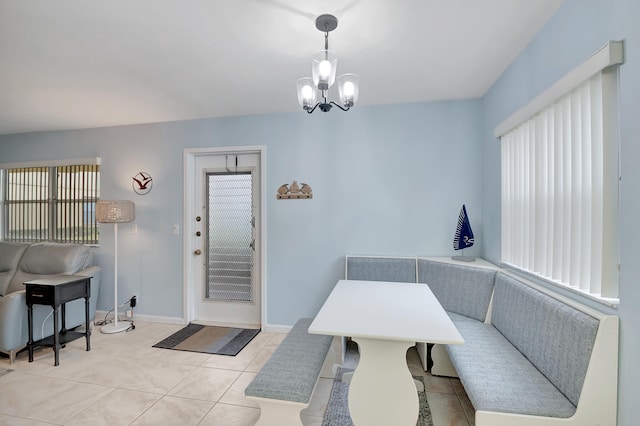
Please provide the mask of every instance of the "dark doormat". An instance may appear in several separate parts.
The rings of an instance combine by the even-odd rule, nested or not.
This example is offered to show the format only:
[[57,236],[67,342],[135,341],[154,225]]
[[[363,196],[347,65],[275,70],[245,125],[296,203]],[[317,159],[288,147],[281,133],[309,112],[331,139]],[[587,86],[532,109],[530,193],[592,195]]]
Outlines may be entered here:
[[177,350],[233,356],[238,354],[260,331],[259,329],[249,329],[211,326],[207,326],[196,324],[188,324],[187,326],[156,344],[153,347]]

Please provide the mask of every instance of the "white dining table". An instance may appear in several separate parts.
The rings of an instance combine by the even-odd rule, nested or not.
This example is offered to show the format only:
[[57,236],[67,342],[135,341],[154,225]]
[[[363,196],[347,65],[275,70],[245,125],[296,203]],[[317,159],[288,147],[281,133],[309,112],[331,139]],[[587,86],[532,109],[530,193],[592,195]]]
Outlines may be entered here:
[[406,351],[417,342],[448,344],[464,344],[463,338],[427,285],[414,283],[348,280],[339,280],[309,327],[308,333],[350,337],[357,343],[360,356],[349,387],[348,401],[350,414],[355,426],[415,426],[419,415],[419,401],[413,378],[406,361]]

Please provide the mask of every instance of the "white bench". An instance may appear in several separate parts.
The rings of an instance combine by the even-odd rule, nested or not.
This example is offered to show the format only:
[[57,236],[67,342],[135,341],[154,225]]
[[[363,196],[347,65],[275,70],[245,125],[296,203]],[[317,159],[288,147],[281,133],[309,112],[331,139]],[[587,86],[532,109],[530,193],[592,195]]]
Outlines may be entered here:
[[532,283],[500,271],[497,276],[489,319],[485,323],[457,314],[449,314],[467,343],[459,347],[447,346],[446,351],[476,410],[475,420],[476,426],[591,425],[615,425],[617,412],[618,317],[606,315],[570,300],[562,298]]
[[[617,409],[618,357],[619,322],[617,316],[604,314],[486,262],[473,263],[465,265],[442,258],[415,258],[416,266],[411,265],[414,258],[396,258],[368,256],[347,256],[347,278],[354,279],[363,274],[369,279],[384,275],[384,279],[408,280],[416,273],[416,282],[428,284],[466,341],[464,345],[434,345],[430,352],[433,363],[431,374],[459,377],[475,409],[475,426],[518,426],[551,425],[599,426],[616,424]],[[426,345],[418,347],[427,369]]]
[[248,399],[256,401],[260,405],[261,414],[256,426],[302,426],[300,412],[309,405],[312,395],[322,371],[332,342],[333,337],[308,333],[308,328],[312,321],[312,318],[302,318],[297,322],[260,371],[245,390],[245,395]]

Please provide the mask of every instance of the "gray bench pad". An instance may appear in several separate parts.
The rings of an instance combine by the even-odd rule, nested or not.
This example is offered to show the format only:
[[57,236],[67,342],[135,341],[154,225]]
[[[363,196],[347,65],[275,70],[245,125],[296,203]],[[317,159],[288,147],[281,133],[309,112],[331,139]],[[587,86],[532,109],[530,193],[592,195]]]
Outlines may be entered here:
[[496,277],[491,321],[493,326],[553,383],[574,405],[578,404],[599,326],[599,320],[587,314],[522,283],[503,273],[499,273]]
[[389,282],[416,282],[416,258],[369,257],[351,256],[347,256],[346,260],[347,264],[346,280],[388,281]]
[[565,418],[570,417],[575,413],[576,407],[520,352],[494,327],[462,315],[449,312],[451,318],[466,343],[462,345],[446,345],[446,349],[469,397],[476,410],[534,415]]
[[325,359],[332,341],[332,336],[309,334],[307,329],[312,322],[312,318],[302,318],[294,326],[254,379],[245,390],[245,395],[248,396],[304,403],[309,403]]
[[486,318],[489,305],[493,291],[496,274],[496,270],[469,266],[463,266],[425,259],[418,259],[418,282],[428,284],[433,293],[445,310],[464,315],[482,321]]

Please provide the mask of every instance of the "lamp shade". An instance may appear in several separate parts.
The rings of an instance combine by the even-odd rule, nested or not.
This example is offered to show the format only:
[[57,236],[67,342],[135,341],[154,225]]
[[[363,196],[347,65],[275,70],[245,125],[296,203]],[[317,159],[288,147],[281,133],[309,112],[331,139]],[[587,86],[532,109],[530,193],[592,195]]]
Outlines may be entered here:
[[96,204],[96,221],[99,223],[121,223],[132,222],[135,218],[135,206],[132,201],[124,200],[99,200]]
[[335,80],[337,65],[337,56],[332,52],[328,50],[323,50],[316,53],[312,56],[312,75],[313,81],[319,90],[327,90],[334,84]]
[[311,108],[315,105],[317,96],[317,90],[311,78],[308,77],[304,78],[300,78],[297,82],[297,87],[298,101],[300,105],[306,110]]
[[350,73],[342,75],[338,77],[338,88],[340,101],[343,106],[347,108],[354,106],[357,101],[358,97],[359,87],[359,79],[358,75]]

